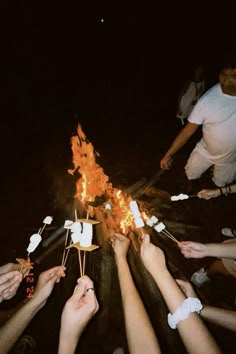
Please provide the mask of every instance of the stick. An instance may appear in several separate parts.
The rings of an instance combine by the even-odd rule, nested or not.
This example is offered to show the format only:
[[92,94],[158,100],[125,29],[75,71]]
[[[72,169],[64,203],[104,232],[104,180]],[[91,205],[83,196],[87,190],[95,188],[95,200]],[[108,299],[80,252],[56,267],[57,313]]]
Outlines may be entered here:
[[66,246],[68,241],[69,229],[67,229],[67,231],[65,241],[63,254],[62,259],[62,263],[60,264],[64,265],[64,261],[66,252]]
[[78,251],[79,261],[80,275],[80,276],[84,275],[82,273],[82,268],[81,257],[81,253],[79,249]]
[[42,228],[40,228],[38,233],[41,235],[45,228],[46,227],[46,223],[45,223]]
[[77,216],[77,209],[75,207],[75,219],[76,221],[78,217]]
[[86,257],[86,251],[84,251],[83,258],[83,264],[82,275],[85,275],[85,271]]
[[167,232],[163,230],[164,231],[161,231],[164,235],[170,238],[170,239],[178,244],[179,244],[179,242],[174,236]]

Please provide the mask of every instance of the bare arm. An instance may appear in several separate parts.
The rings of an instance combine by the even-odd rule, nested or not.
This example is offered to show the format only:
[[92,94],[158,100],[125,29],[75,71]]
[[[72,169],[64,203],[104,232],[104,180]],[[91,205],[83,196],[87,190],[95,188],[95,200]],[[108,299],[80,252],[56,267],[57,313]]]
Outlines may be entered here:
[[226,195],[229,193],[236,193],[236,184],[232,184],[234,185],[230,185],[230,189],[227,185],[227,187],[223,187],[215,189],[209,189],[211,190],[205,189],[204,189],[199,192],[198,193],[198,197],[204,199],[209,200],[207,199],[215,198],[223,194]]
[[148,354],[161,353],[157,339],[146,310],[135,286],[130,271],[129,266],[127,262],[126,255],[129,245],[129,239],[122,235],[116,234],[112,239],[112,246],[114,250],[119,279],[123,305],[125,321],[126,332],[129,349],[130,354],[150,353]]
[[62,275],[64,277],[64,267],[59,266],[50,269],[40,274],[38,282],[33,297],[26,302],[26,304],[21,307],[0,329],[0,353],[3,354],[8,353],[33,318],[42,307],[43,307],[52,291],[55,283],[59,281]]
[[[201,317],[210,322],[223,327],[232,331],[236,332],[236,311],[225,309],[204,305],[204,306],[200,313]],[[177,279],[176,281],[179,285],[183,291],[186,296],[197,297],[197,296],[192,286],[189,282],[183,280]]]
[[186,258],[200,258],[209,257],[224,258],[235,259],[236,257],[236,240],[228,240],[228,242],[226,243],[207,243],[205,244],[196,242],[188,241],[184,241],[179,243],[179,246],[182,253]]
[[[153,245],[150,241],[149,235],[145,235],[143,241],[141,248],[141,256],[145,266],[156,282],[171,313],[175,312],[177,309],[183,302],[186,298],[185,296],[167,269],[165,263],[165,258],[161,249]],[[211,354],[217,354],[221,352],[214,339],[201,319],[199,315],[195,312],[194,312],[189,315],[187,319],[178,322],[177,327],[181,338],[188,352],[192,354],[206,353]]]
[[162,159],[160,163],[161,168],[166,169],[170,168],[169,167],[169,163],[173,155],[189,140],[191,136],[195,133],[199,126],[198,124],[188,122],[187,124],[181,131],[177,136],[171,145],[169,149],[166,153]]

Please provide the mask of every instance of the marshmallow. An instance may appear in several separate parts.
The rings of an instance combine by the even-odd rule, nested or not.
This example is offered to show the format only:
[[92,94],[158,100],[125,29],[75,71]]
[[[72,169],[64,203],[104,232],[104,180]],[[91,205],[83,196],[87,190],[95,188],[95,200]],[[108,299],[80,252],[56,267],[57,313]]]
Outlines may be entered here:
[[157,224],[154,228],[157,232],[160,232],[165,229],[165,227],[164,223],[161,222]]
[[74,233],[78,233],[80,234],[82,229],[81,224],[80,222],[73,222],[71,227],[71,231]]
[[141,217],[137,217],[139,218],[135,218],[134,221],[136,228],[139,228],[144,227],[145,224],[144,223]]
[[173,201],[184,200],[189,198],[190,197],[186,194],[180,193],[182,194],[180,194],[176,196],[171,196],[171,200]]
[[51,223],[53,219],[53,217],[49,216],[47,216],[43,221],[44,224],[49,224],[47,225],[51,224]]
[[73,221],[69,220],[65,220],[64,227],[66,229],[71,229],[73,224]]
[[71,234],[71,238],[74,244],[75,243],[80,242],[81,237],[81,233],[78,233],[74,232],[72,233]]
[[41,242],[42,238],[40,234],[33,234],[30,238],[30,242],[27,248],[27,252],[30,253],[31,253],[36,249],[40,242]]
[[105,205],[105,209],[111,210],[112,209],[111,204],[107,203]]
[[93,227],[92,224],[88,223],[82,223],[83,225],[83,232],[81,233],[80,244],[83,247],[87,247],[91,246],[92,242],[93,231]]
[[158,222],[158,218],[157,218],[154,216],[153,216],[147,220],[146,223],[148,226],[152,227]]
[[130,209],[132,213],[134,218],[136,217],[140,217],[140,214],[137,203],[136,201],[132,201],[128,204],[130,205]]

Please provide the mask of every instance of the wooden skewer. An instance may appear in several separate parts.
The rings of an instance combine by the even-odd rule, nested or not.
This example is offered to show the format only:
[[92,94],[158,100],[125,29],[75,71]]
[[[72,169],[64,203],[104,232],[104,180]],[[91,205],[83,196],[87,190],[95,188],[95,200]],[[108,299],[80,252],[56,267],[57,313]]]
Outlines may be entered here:
[[81,277],[83,275],[82,271],[83,267],[82,269],[81,255],[81,252],[82,251],[78,250],[79,261],[80,275]]
[[161,232],[166,236],[170,238],[170,239],[178,244],[179,244],[179,242],[173,235],[168,232],[165,231],[167,230],[162,230]]
[[82,275],[85,275],[85,271],[86,257],[86,251],[84,251],[83,258],[83,264]]
[[[69,230],[68,228],[67,231],[65,241],[63,254],[62,259],[62,263],[60,264],[64,265],[65,258],[66,252],[66,248],[68,240]],[[68,255],[69,250],[67,253]]]

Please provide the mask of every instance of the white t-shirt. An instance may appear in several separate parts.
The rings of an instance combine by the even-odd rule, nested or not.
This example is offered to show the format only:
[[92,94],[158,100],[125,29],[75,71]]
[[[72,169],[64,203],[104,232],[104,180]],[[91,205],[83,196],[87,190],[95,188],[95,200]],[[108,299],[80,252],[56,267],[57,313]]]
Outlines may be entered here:
[[232,96],[224,94],[221,89],[220,84],[216,84],[205,93],[198,101],[188,119],[188,121],[202,126],[203,138],[197,143],[196,148],[201,154],[214,163],[221,164],[236,162],[236,96]]

